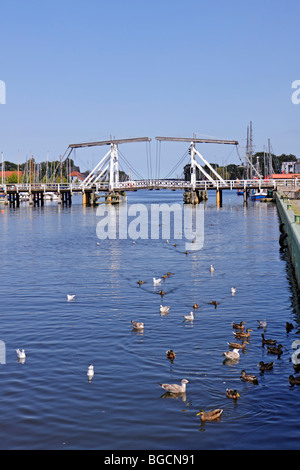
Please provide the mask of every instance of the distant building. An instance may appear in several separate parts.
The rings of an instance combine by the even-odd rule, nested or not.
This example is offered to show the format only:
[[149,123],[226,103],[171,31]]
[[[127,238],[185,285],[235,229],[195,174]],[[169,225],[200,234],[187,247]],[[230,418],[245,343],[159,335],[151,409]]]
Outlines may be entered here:
[[281,168],[282,173],[287,174],[296,173],[300,172],[296,170],[296,166],[298,165],[298,170],[300,167],[300,162],[298,159],[295,163],[295,161],[287,162],[283,162]]
[[[3,172],[4,182],[8,182],[6,181],[11,178],[14,174],[15,176],[16,181],[17,183],[18,175],[19,173],[19,179],[21,180],[23,173],[23,171],[19,171],[13,170],[15,171],[5,171]],[[0,184],[2,181],[2,171],[0,171]]]
[[74,183],[79,183],[83,182],[86,176],[78,171],[72,171],[69,176],[70,180],[70,182],[76,184]]

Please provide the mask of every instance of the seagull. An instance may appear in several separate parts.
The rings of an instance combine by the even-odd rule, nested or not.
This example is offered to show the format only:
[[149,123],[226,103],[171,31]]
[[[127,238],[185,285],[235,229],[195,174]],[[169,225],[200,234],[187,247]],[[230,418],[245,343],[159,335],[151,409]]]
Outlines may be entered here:
[[75,295],[69,295],[68,293],[67,298],[67,300],[68,302],[74,300],[75,299]]
[[144,328],[144,323],[141,322],[131,321],[132,324],[134,329],[139,330],[145,329]]
[[236,287],[231,287],[231,292],[232,296],[234,296],[236,292]]
[[227,359],[231,360],[235,360],[239,358],[240,357],[239,350],[240,349],[234,348],[236,349],[232,349],[234,350],[232,351],[223,352],[223,354],[226,358]]
[[194,320],[194,316],[193,312],[190,312],[190,315],[186,315],[184,316],[185,320],[189,321],[193,321]]
[[166,306],[160,305],[160,313],[164,314],[165,313],[169,313],[170,307],[171,306]]
[[26,357],[25,350],[23,349],[24,350],[17,349],[16,351],[18,359],[25,359]]
[[210,271],[212,274],[215,270],[214,266],[212,265],[210,265]]
[[185,393],[186,391],[186,384],[190,382],[189,381],[185,379],[182,379],[181,381],[181,385],[175,384],[163,384],[159,383],[159,384],[166,392],[173,393]]
[[161,281],[161,278],[157,278],[153,277],[153,281],[154,287],[156,285],[160,285]]
[[300,349],[298,349],[292,354],[291,359],[292,363],[295,365],[299,365],[300,363]]
[[92,365],[91,364],[88,368],[87,374],[89,381],[93,378],[94,374],[94,366]]
[[296,340],[294,341],[293,341],[292,345],[292,349],[297,349],[300,345],[300,340]]
[[259,324],[259,328],[266,328],[267,326],[267,321],[266,319],[262,321],[257,320],[258,324]]

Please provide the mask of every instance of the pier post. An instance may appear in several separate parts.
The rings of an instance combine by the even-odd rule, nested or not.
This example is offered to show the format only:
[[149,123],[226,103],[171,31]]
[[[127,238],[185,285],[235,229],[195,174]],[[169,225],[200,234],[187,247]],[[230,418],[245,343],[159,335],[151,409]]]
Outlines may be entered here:
[[33,205],[34,203],[34,195],[31,191],[29,194],[29,205]]
[[248,192],[245,188],[243,195],[243,204],[246,205],[247,205]]
[[221,189],[217,189],[216,192],[216,203],[217,207],[222,207],[222,191]]
[[84,192],[83,193],[82,198],[82,202],[83,206],[89,206],[90,204],[90,193]]

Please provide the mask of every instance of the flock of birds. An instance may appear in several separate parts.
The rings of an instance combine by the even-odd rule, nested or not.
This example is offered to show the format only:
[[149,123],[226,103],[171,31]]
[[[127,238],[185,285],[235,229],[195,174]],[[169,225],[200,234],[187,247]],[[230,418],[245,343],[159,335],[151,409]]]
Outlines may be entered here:
[[[232,341],[228,342],[229,350],[223,352],[224,361],[238,362],[241,353],[249,344],[250,335],[253,330],[250,328],[245,329],[245,322],[241,321],[240,323],[232,322],[233,333],[236,341]],[[266,339],[263,332],[261,335],[262,347],[267,347],[267,352],[271,355],[276,355],[279,359],[283,352],[284,346],[273,339]],[[180,384],[174,384],[160,383],[158,384],[166,393],[177,396],[186,393],[186,387],[189,382],[187,379],[182,379]],[[202,422],[218,420],[223,413],[223,409],[217,408],[210,411],[201,410],[198,414]],[[296,372],[300,372],[300,340],[295,340],[292,344],[293,353],[290,359]],[[247,373],[242,369],[240,377],[242,381],[258,385],[258,379],[256,375]],[[273,369],[274,361],[266,362],[261,361],[257,364],[261,372],[270,371]],[[235,389],[226,388],[226,396],[234,400],[240,398],[239,392]],[[131,320],[132,328],[137,331],[143,331],[145,326],[143,322],[140,322]],[[161,278],[153,278],[153,286],[160,286],[162,281],[173,275],[169,272]],[[16,349],[18,361],[24,363],[26,358],[26,353],[24,349]],[[300,376],[295,376],[291,374],[288,379],[291,386],[300,385]],[[93,378],[95,373],[93,364],[89,364],[87,373],[89,383]],[[160,314],[164,315],[169,313],[170,309],[170,305],[160,305]],[[173,363],[176,353],[171,349],[166,352],[166,357]],[[267,327],[267,319],[258,321],[258,327],[266,331]],[[184,321],[194,322],[194,313],[192,310],[189,315],[184,315]],[[75,300],[76,294],[67,294],[67,303]],[[286,331],[290,332],[294,327],[293,323],[286,322]],[[231,287],[231,294],[233,297],[236,293],[236,287]],[[212,275],[216,269],[212,264],[209,269]],[[197,310],[200,306],[194,302],[193,309]],[[140,280],[136,283],[140,286],[146,282]],[[218,302],[213,300],[211,303],[217,308]],[[159,293],[162,297],[165,293],[162,289]]]
[[[233,332],[236,340],[228,342],[229,347],[228,351],[223,352],[224,361],[238,362],[241,353],[249,344],[250,337],[253,330],[250,328],[245,329],[245,321],[238,323],[232,322]],[[273,339],[264,338],[267,327],[267,319],[263,320],[257,320],[257,327],[265,332],[261,334],[262,347],[267,348],[267,353],[280,358],[283,352],[284,346]],[[158,385],[169,394],[176,396],[185,394],[187,385],[190,380],[182,379],[180,384],[159,383]],[[218,408],[208,411],[201,410],[198,414],[202,422],[219,420],[223,412],[222,408]],[[292,348],[296,350],[290,358],[296,372],[300,371],[300,340],[297,340],[292,343]],[[239,378],[244,382],[248,382],[255,385],[259,383],[256,375],[247,372],[243,369]],[[274,365],[274,361],[264,362],[261,360],[257,365],[262,373],[273,370]],[[237,400],[241,397],[239,393],[236,389],[226,388],[226,396],[231,399]],[[160,278],[153,278],[153,286],[160,286],[162,281],[172,274],[170,272]],[[145,327],[144,323],[131,320],[131,324],[135,330],[140,331]],[[290,374],[289,379],[290,385],[300,385],[300,376],[296,377]],[[170,305],[160,305],[160,311],[161,315],[170,313]],[[167,358],[173,362],[176,355],[174,351],[170,349],[166,353]],[[192,310],[189,315],[184,315],[184,321],[194,321],[194,313]],[[286,322],[286,329],[287,332],[294,328],[293,324]],[[234,297],[237,291],[236,287],[231,287],[231,295]],[[212,264],[209,269],[212,275],[216,269]],[[194,310],[198,310],[199,306],[196,302],[193,306]],[[211,303],[217,308],[218,302],[213,300]],[[139,279],[138,284],[141,285],[145,283]],[[160,291],[162,297],[164,292]]]

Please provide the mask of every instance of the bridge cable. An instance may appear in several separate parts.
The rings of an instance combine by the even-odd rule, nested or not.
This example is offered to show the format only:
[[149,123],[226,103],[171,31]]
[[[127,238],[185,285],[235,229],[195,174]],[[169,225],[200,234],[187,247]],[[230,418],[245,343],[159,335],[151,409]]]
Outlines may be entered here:
[[165,179],[168,179],[177,169],[184,161],[189,154],[188,155],[188,151],[187,149],[183,155],[172,169],[165,177]]

